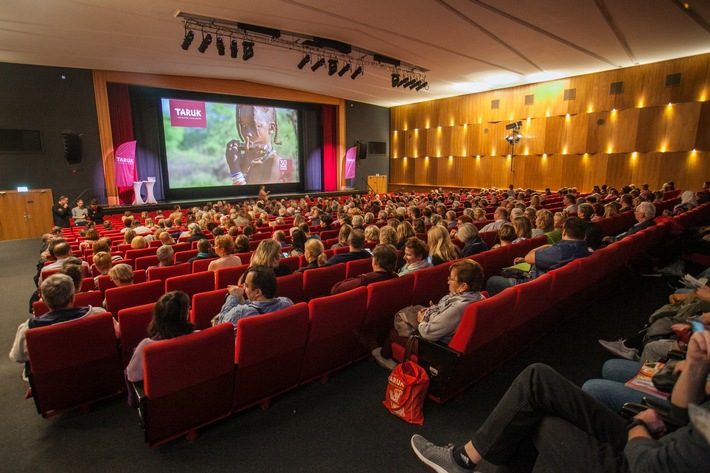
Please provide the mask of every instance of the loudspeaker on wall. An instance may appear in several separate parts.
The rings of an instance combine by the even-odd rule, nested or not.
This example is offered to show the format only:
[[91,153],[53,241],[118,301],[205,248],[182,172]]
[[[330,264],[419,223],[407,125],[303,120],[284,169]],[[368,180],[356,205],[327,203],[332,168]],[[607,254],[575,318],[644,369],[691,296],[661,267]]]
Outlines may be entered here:
[[82,140],[81,135],[73,132],[62,132],[63,145],[64,149],[64,157],[68,164],[80,164],[82,160]]
[[357,159],[359,160],[366,159],[367,157],[367,144],[369,143],[362,141],[357,141],[356,143]]

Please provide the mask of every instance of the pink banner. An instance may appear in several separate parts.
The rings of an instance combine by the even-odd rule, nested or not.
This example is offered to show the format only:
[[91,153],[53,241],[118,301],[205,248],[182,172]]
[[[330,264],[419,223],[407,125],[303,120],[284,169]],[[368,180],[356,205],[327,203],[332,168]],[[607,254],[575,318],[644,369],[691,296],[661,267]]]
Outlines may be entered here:
[[135,159],[136,141],[130,141],[122,144],[116,150],[114,159],[115,169],[115,185],[118,187],[123,187],[132,186],[135,179]]
[[353,146],[347,150],[345,160],[345,179],[354,179],[356,172],[356,165],[357,147]]
[[176,127],[207,128],[206,118],[205,103],[203,102],[170,99],[170,110],[171,126]]

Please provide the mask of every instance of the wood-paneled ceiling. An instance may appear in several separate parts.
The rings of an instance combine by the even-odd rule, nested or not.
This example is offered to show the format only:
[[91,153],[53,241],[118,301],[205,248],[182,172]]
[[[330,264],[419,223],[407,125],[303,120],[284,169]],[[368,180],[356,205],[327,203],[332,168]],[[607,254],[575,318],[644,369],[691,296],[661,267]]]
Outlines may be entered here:
[[[531,74],[554,73],[564,77],[710,52],[710,0],[532,0],[356,0],[64,0],[3,0],[0,4],[0,58],[1,62],[243,80],[312,92],[383,106],[393,106],[468,93],[485,87],[496,88],[529,82]],[[179,48],[184,34],[183,23],[174,15],[179,11],[332,39],[398,59],[428,70],[429,89],[418,92],[391,88],[390,71],[368,66],[359,78],[328,76],[324,67],[315,72],[297,69],[302,53],[257,43],[254,57],[248,61],[218,55],[214,44],[202,55],[197,50],[200,32],[188,52]],[[505,85],[486,83],[499,74],[513,74],[514,82]]]

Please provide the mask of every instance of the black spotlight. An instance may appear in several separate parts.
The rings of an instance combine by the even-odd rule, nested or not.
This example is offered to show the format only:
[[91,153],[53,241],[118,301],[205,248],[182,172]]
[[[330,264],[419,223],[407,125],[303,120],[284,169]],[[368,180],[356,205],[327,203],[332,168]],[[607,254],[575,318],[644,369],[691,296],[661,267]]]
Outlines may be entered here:
[[341,69],[338,73],[339,76],[342,77],[351,69],[351,63],[350,65],[349,63],[344,66]]
[[232,58],[237,58],[238,56],[238,42],[236,39],[232,39],[230,43],[230,54]]
[[186,33],[181,46],[183,50],[188,50],[194,38],[194,31],[190,30],[186,32]]
[[202,41],[198,48],[199,53],[204,53],[211,43],[212,41],[212,35],[210,34],[206,34],[208,35],[204,36]]
[[328,62],[328,75],[331,76],[335,74],[338,70],[338,61],[335,59],[329,59]]
[[396,73],[392,73],[391,78],[391,84],[392,88],[397,88],[400,82],[400,76],[399,74],[395,72]]
[[312,71],[316,71],[317,70],[325,64],[325,60],[324,58],[320,58],[318,61],[311,66]]
[[223,39],[221,36],[218,36],[216,42],[216,46],[218,53],[221,57],[225,55],[225,47]]
[[311,58],[310,54],[305,54],[301,61],[298,63],[297,67],[302,70],[306,65],[307,64],[310,62]]
[[363,73],[363,69],[362,66],[358,66],[351,75],[351,79],[355,79],[355,78]]
[[424,88],[428,88],[428,82],[426,81],[424,81],[414,89],[417,91],[418,91]]
[[243,61],[246,61],[250,59],[254,56],[254,43],[252,42],[247,41],[243,41],[242,44],[243,51],[242,56]]
[[408,78],[404,78],[403,80],[399,82],[399,86],[403,87],[401,88],[406,88],[410,85],[413,80],[414,79]]
[[421,84],[421,80],[415,80],[417,81],[413,81],[409,86],[409,89],[412,90],[416,87]]

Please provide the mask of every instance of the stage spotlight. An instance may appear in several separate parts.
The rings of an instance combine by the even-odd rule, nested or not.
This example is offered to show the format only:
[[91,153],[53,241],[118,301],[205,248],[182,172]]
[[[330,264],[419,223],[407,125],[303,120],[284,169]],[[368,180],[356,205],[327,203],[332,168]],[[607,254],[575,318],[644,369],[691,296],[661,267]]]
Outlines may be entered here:
[[314,72],[324,65],[325,64],[325,60],[324,58],[320,58],[318,61],[311,66],[312,71],[314,71]]
[[238,56],[238,42],[236,39],[232,39],[230,43],[230,54],[232,58],[237,58]]
[[243,41],[242,44],[242,50],[243,48],[242,57],[243,61],[247,61],[253,57],[254,55],[254,45],[255,43],[248,41]]
[[311,58],[310,54],[305,54],[304,56],[297,66],[301,70],[310,62]]
[[414,80],[411,78],[407,78],[409,77],[405,78],[401,81],[399,83],[399,87],[400,85],[403,89],[408,87],[411,83]]
[[359,65],[351,75],[351,79],[355,79],[355,78],[363,73],[363,67]]
[[331,76],[335,74],[338,70],[338,61],[335,59],[329,59],[328,62],[328,75]]
[[421,84],[421,80],[415,80],[417,81],[413,81],[409,86],[410,91],[411,90],[416,89],[414,88],[420,84]]
[[338,73],[339,76],[342,77],[351,69],[351,63],[350,65],[349,63],[344,66],[341,69]]
[[186,33],[181,46],[183,50],[188,50],[194,38],[194,31],[190,30],[186,32]]
[[204,36],[202,41],[198,48],[199,53],[204,53],[212,42],[212,35],[210,34],[206,34],[208,35]]
[[391,74],[391,84],[392,88],[395,88],[399,86],[400,82],[400,75],[396,72]]
[[223,39],[221,36],[218,36],[216,42],[216,46],[218,53],[221,57],[225,55],[225,47]]
[[428,87],[428,83],[427,81],[423,81],[420,85],[415,88],[416,91],[418,91],[424,88],[426,88]]

